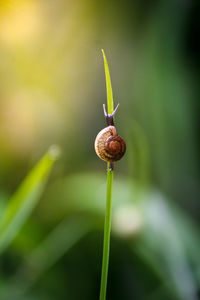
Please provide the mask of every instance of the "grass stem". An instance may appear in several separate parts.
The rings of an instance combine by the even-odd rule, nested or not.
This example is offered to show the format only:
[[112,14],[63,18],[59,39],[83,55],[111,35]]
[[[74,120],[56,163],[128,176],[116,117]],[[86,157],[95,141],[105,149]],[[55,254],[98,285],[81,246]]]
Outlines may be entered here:
[[109,258],[110,246],[110,242],[111,222],[112,202],[112,196],[113,176],[113,170],[109,170],[109,164],[108,162],[107,171],[107,188],[106,207],[105,219],[104,230],[104,240],[103,251],[102,270],[101,283],[100,296],[100,300],[105,300],[106,298],[107,279],[108,273]]

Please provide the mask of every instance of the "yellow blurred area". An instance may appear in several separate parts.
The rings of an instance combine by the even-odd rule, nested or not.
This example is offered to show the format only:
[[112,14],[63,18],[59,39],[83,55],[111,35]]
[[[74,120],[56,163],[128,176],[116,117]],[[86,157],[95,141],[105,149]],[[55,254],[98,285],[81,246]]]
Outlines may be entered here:
[[61,1],[57,2],[50,1],[16,0],[18,1],[0,1],[0,42],[1,46],[0,77],[1,81],[0,92],[1,109],[0,114],[0,133],[3,155],[9,152],[22,157],[38,149],[45,149],[52,143],[59,142],[69,134],[73,134],[71,130],[77,130],[70,120],[78,118],[79,110],[78,106],[87,96],[88,87],[83,84],[88,79],[87,61],[83,60],[85,54],[82,50],[87,51],[88,47],[86,40],[90,38],[91,32],[86,21],[86,26],[82,26],[82,19],[79,15],[82,7],[70,2]]
[[25,1],[21,0],[13,1],[1,1],[0,6],[1,11],[0,18],[0,39],[6,43],[10,46],[14,46],[21,43],[31,43],[37,36],[42,25],[40,17],[40,12],[38,2],[29,0]]
[[[30,93],[30,91],[18,90],[9,96],[3,104],[2,108],[3,114],[1,119],[2,125],[2,134],[1,139],[4,140],[4,145],[7,148],[12,149],[21,156],[35,148],[35,144],[38,142],[38,138],[42,139],[47,136],[50,131],[52,135],[56,136],[61,129],[63,125],[60,116],[61,114],[55,104],[51,99],[46,98],[46,96],[39,93]],[[48,115],[48,118],[44,117]],[[42,100],[40,103],[40,99]]]

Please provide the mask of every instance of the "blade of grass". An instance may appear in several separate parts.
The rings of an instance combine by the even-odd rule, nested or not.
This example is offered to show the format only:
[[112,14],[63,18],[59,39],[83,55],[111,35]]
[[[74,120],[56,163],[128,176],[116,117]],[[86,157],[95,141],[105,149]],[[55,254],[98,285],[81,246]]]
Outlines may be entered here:
[[[33,274],[36,280],[38,276],[48,270],[53,265],[74,245],[84,236],[88,233],[91,228],[90,220],[80,219],[74,219],[74,215],[73,218],[65,219],[58,224],[55,228],[44,240],[32,253],[28,259],[31,266],[33,270],[32,278],[33,280]],[[47,248],[48,250],[48,256],[47,253]]]
[[10,282],[1,289],[0,294],[0,299],[12,299],[19,300],[31,289],[44,273],[45,273],[60,259],[77,243],[91,230],[91,222],[84,218],[79,219],[72,217],[73,218],[65,219],[58,224],[33,251],[29,256],[27,256],[22,266],[18,270]]
[[[104,233],[104,240],[103,253],[102,268],[101,281],[100,296],[100,300],[105,300],[106,298],[107,279],[108,273],[109,258],[110,246],[110,241],[111,223],[112,201],[112,197],[113,175],[113,170],[109,170],[110,164],[111,163],[108,163],[107,168],[107,189],[106,210],[105,216]],[[103,48],[102,50],[104,61],[105,75],[106,79],[107,93],[107,106],[108,114],[112,114],[114,107],[112,89],[110,77],[109,69],[105,54]]]
[[17,190],[11,198],[8,204],[3,213],[2,217],[0,221],[0,254],[6,249],[15,237],[33,210],[37,203],[41,195],[53,164],[55,161],[59,153],[59,150],[57,146],[52,146],[49,150],[34,168],[30,172],[21,184]]
[[100,300],[102,300],[106,299],[107,277],[108,275],[109,255],[110,249],[110,239],[111,225],[111,221],[112,201],[112,196],[113,176],[113,170],[109,170],[109,168],[108,167],[107,174],[107,191],[106,210],[105,218],[104,233],[104,240],[103,251],[102,270],[101,285],[100,296]]
[[106,79],[107,95],[107,110],[108,114],[112,114],[114,109],[113,95],[112,91],[112,87],[111,82],[109,69],[107,61],[104,50],[102,48],[101,52],[102,51],[104,61],[105,75]]

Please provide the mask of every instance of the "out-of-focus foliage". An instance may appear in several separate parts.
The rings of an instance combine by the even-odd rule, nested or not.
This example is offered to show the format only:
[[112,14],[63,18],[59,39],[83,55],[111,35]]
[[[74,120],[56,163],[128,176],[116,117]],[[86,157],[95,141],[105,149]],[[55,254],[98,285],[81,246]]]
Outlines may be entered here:
[[[0,4],[0,157],[0,245],[1,257],[0,280],[0,299],[52,300],[57,299],[99,299],[106,186],[106,165],[96,157],[93,144],[96,135],[105,125],[102,108],[102,104],[106,102],[106,90],[101,49],[105,50],[109,63],[115,104],[121,103],[115,122],[119,133],[127,142],[127,155],[115,165],[111,249],[107,299],[142,299],[153,300],[174,299],[195,300],[199,298],[200,276],[199,182],[198,133],[199,49],[198,38],[199,32],[198,1],[129,1],[123,2],[86,0],[82,1],[2,0]],[[50,145],[56,143],[62,147],[62,156],[56,163],[44,194],[40,197],[53,162],[48,153],[23,182],[26,175]]]
[[33,170],[28,175],[11,198],[7,206],[3,210],[0,225],[0,254],[5,250],[15,237],[24,223],[28,218],[30,214],[35,206],[43,190],[48,176],[52,166],[55,160],[59,153],[59,150],[57,146],[52,146],[48,152]]

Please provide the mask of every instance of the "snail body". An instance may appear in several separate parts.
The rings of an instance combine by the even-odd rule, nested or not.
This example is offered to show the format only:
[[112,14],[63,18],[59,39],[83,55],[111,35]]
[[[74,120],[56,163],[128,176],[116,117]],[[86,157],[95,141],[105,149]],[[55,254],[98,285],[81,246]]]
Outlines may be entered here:
[[101,130],[98,134],[95,140],[95,150],[100,159],[101,159],[107,162],[114,162],[120,160],[124,154],[126,150],[126,144],[123,138],[117,134],[117,132],[115,126],[107,126],[107,127]]

